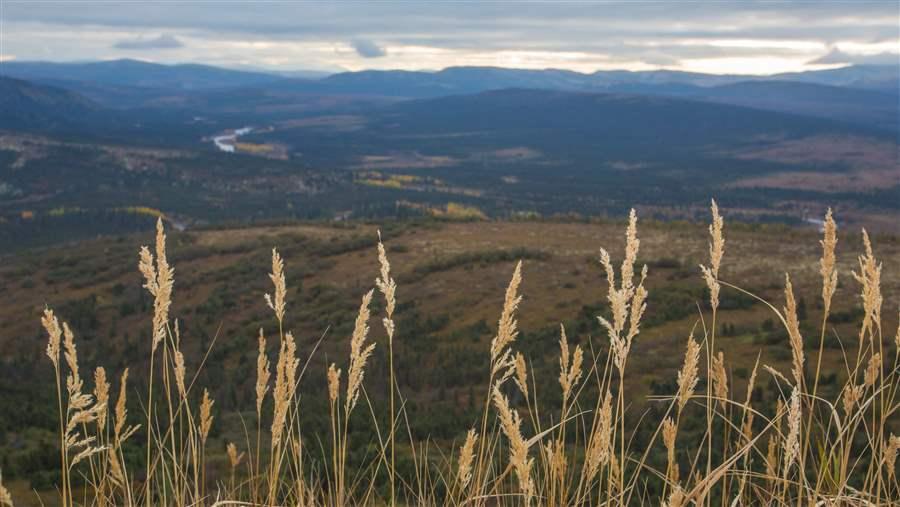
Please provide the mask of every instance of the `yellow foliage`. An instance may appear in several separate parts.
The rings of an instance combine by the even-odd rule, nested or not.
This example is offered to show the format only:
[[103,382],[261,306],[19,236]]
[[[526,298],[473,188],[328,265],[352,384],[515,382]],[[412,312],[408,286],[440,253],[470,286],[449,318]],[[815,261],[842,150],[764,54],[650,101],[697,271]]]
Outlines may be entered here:
[[154,217],[166,219],[165,214],[160,210],[154,208],[142,206],[134,206],[130,207],[117,208],[118,212],[119,211],[141,215],[146,215]]
[[487,217],[478,207],[464,205],[459,203],[450,202],[446,205],[446,209],[443,216],[450,218],[463,219],[476,219],[480,220],[487,219]]
[[273,151],[274,147],[269,144],[261,144],[241,142],[237,142],[235,145],[235,149],[240,152],[257,153],[268,153]]

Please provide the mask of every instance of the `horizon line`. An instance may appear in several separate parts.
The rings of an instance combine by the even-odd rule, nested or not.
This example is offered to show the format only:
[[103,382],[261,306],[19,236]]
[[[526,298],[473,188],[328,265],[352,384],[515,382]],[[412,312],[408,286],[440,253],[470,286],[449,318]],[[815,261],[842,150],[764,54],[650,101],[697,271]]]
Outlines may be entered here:
[[553,71],[566,72],[586,76],[606,72],[619,72],[635,74],[658,72],[670,72],[688,74],[714,76],[732,76],[763,77],[841,69],[855,67],[894,67],[887,64],[858,64],[854,63],[818,64],[819,68],[766,74],[750,73],[717,73],[692,71],[663,66],[654,69],[636,70],[621,68],[602,68],[589,72],[557,67],[532,68],[496,65],[455,65],[438,68],[405,69],[401,68],[379,69],[375,68],[354,70],[347,69],[331,70],[308,68],[275,69],[270,67],[243,66],[239,65],[235,66],[220,65],[198,61],[162,62],[136,57],[76,60],[21,60],[13,57],[0,59],[0,63],[22,63],[31,64],[35,63],[69,65],[130,61],[169,67],[189,65],[197,65],[239,72],[258,73],[276,75],[281,75],[300,72],[317,73],[325,75],[333,75],[346,73],[381,72],[437,73],[451,69],[472,68],[529,71]]

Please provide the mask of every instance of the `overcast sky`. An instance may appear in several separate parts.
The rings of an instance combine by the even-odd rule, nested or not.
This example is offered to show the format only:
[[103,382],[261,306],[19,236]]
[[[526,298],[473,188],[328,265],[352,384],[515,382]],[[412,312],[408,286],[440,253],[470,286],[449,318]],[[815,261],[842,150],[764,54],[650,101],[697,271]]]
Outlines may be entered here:
[[764,74],[858,63],[884,63],[897,65],[900,54],[900,3],[896,0],[870,1],[807,1],[773,2],[732,0],[708,1],[555,2],[297,2],[155,1],[109,2],[0,0],[0,59],[65,61],[134,58],[163,63],[197,62],[230,67],[254,67],[286,70],[437,69],[458,65],[484,65],[525,68],[562,68],[586,72],[603,69],[646,69],[663,68],[718,73]]

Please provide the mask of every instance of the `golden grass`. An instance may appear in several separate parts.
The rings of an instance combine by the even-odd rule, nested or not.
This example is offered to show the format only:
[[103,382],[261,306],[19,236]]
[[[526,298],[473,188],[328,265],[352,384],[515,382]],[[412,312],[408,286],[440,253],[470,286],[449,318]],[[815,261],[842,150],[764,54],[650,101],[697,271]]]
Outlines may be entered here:
[[[455,460],[435,443],[413,439],[403,396],[394,378],[394,341],[404,339],[394,322],[397,292],[386,250],[379,237],[376,254],[380,270],[374,284],[384,298],[382,323],[387,337],[387,368],[390,406],[380,408],[367,393],[365,372],[379,359],[368,333],[374,287],[363,294],[351,338],[345,391],[341,393],[341,369],[333,362],[326,372],[332,440],[318,451],[326,468],[312,466],[315,449],[303,443],[300,411],[326,411],[301,402],[300,381],[304,374],[292,332],[283,328],[288,294],[284,262],[275,249],[272,253],[273,294],[265,298],[277,321],[279,343],[270,415],[265,412],[271,370],[262,330],[258,338],[255,438],[247,431],[243,452],[232,442],[227,443],[228,479],[212,474],[205,447],[218,418],[209,392],[188,376],[177,322],[169,319],[175,271],[168,264],[161,220],[157,229],[155,254],[142,247],[139,266],[154,302],[145,413],[145,463],[142,471],[127,467],[121,445],[140,428],[128,423],[125,405],[128,370],[122,372],[112,426],[107,424],[110,386],[103,367],[95,368],[93,395],[84,392],[74,333],[48,308],[42,318],[58,394],[60,450],[59,505],[444,505],[761,505],[891,505],[900,495],[895,465],[900,439],[890,432],[900,406],[900,328],[895,336],[882,329],[881,266],[868,235],[863,230],[863,253],[853,274],[864,309],[853,357],[845,357],[845,383],[835,400],[825,400],[817,391],[823,348],[820,338],[815,374],[810,376],[791,278],[786,275],[782,310],[766,302],[774,321],[783,326],[791,349],[790,378],[770,365],[763,365],[779,392],[774,410],[754,405],[755,366],[744,397],[729,389],[729,364],[715,344],[720,291],[744,290],[720,278],[725,245],[723,219],[713,201],[709,264],[698,272],[710,291],[710,315],[698,314],[699,341],[690,335],[674,392],[651,400],[662,408],[662,416],[634,417],[625,387],[632,344],[641,331],[651,279],[647,266],[636,268],[641,245],[635,212],[629,216],[621,265],[617,271],[607,250],[600,250],[600,263],[608,278],[609,317],[597,316],[607,333],[605,344],[593,343],[587,355],[580,345],[571,348],[564,327],[560,326],[558,379],[561,405],[541,405],[534,376],[519,343],[518,319],[525,268],[519,261],[510,279],[494,338],[485,354],[487,395],[468,432]],[[827,318],[838,275],[834,254],[836,232],[828,212],[821,262],[823,313],[821,335],[829,331]],[[366,405],[376,444],[363,463],[348,461],[350,420],[356,405]],[[648,458],[658,438],[665,451],[665,465],[657,469]],[[699,439],[682,433],[691,412],[690,422],[705,429]],[[395,453],[409,453],[414,470],[398,469]],[[651,435],[645,448],[632,445],[638,430]],[[14,502],[0,480],[0,506]],[[262,420],[271,417],[270,430],[263,433]],[[405,431],[410,442],[396,446]]]

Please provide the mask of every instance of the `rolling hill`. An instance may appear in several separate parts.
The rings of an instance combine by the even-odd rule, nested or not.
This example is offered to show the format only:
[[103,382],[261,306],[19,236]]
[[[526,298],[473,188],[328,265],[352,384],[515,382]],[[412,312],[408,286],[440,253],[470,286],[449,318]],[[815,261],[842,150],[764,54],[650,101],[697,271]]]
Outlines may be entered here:
[[282,79],[278,76],[264,73],[232,70],[212,66],[195,64],[164,65],[129,59],[79,63],[35,62],[5,62],[0,69],[0,75],[40,81],[45,80],[57,82],[87,82],[101,85],[124,86],[181,90],[210,89],[263,84]]
[[898,128],[900,106],[898,89],[892,92],[860,89],[821,84],[786,81],[747,81],[737,83],[693,90],[688,96],[699,99],[749,107],[799,114],[857,123],[896,132]]
[[102,107],[79,94],[60,88],[41,85],[22,80],[0,77],[0,128],[8,129],[41,130],[51,130],[76,124],[86,119],[101,114]]
[[469,95],[463,95],[400,103],[386,113],[385,122],[399,120],[400,128],[412,132],[440,132],[500,130],[557,130],[561,134],[602,136],[615,143],[626,143],[631,140],[692,148],[699,144],[712,144],[780,131],[789,136],[805,135],[813,132],[850,130],[821,120],[727,105],[669,97],[652,97],[628,94],[569,92],[523,89],[508,89]]

